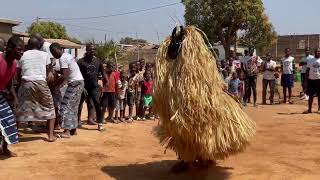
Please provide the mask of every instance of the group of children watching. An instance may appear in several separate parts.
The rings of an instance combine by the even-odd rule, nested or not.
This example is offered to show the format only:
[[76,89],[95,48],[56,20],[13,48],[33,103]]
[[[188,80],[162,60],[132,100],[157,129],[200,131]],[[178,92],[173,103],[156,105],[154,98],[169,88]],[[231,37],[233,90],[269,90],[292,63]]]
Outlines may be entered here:
[[[109,61],[106,65],[106,77],[103,81],[102,95],[101,102],[103,116],[108,109],[108,116],[107,120],[114,123],[125,122],[132,122],[133,119],[138,120],[155,119],[152,111],[153,97],[153,63],[145,63],[143,59],[138,61],[134,61],[129,63],[129,69],[128,73],[124,71],[120,70],[116,70],[114,62]],[[125,112],[127,105],[129,109],[129,113],[127,118]],[[136,108],[135,117],[133,111],[135,106],[135,110]],[[146,114],[148,111],[148,115]]]

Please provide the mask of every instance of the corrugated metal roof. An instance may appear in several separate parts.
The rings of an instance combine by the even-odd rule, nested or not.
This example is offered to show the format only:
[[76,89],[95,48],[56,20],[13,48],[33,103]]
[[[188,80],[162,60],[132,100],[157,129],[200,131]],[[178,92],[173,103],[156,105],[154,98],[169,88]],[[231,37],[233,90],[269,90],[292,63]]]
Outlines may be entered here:
[[[76,49],[80,49],[81,47],[81,45],[75,43],[65,39],[44,39],[48,42],[53,43],[59,43],[63,48]],[[29,38],[24,38],[25,45],[26,43],[27,45]]]
[[13,20],[0,18],[0,23],[9,24],[14,25],[12,26],[16,26],[20,24],[21,24],[21,22]]

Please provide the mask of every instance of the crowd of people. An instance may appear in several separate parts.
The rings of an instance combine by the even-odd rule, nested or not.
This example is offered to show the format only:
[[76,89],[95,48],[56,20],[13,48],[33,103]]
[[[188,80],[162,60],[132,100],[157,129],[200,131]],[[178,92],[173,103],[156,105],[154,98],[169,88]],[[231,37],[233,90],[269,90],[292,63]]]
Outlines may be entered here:
[[[8,149],[8,144],[14,144],[19,142],[19,136],[17,130],[25,124],[37,132],[46,132],[48,135],[48,142],[54,142],[58,138],[70,138],[77,134],[77,128],[82,126],[81,114],[84,101],[86,101],[88,109],[87,125],[97,125],[100,132],[105,130],[104,124],[107,122],[118,123],[130,123],[134,120],[140,120],[155,119],[152,109],[153,99],[153,63],[146,62],[144,59],[130,62],[128,72],[124,71],[119,65],[110,60],[105,64],[95,56],[96,46],[92,44],[86,44],[86,53],[82,59],[77,60],[70,54],[65,52],[59,43],[47,43],[39,33],[32,34],[26,46],[21,38],[17,36],[12,36],[7,43],[2,39],[0,39],[0,125],[1,132],[0,137],[1,146],[0,151],[4,156],[15,156],[17,155]],[[39,126],[39,121],[47,121],[46,125]],[[126,115],[126,108],[130,109]],[[64,130],[58,133],[59,128]]]
[[[19,142],[19,137],[17,131],[25,123],[31,128],[38,132],[46,132],[48,136],[48,142],[54,142],[58,138],[70,138],[77,134],[77,128],[82,126],[81,112],[85,101],[87,105],[88,114],[87,125],[97,125],[97,130],[101,131],[105,130],[104,124],[108,122],[117,123],[130,123],[134,120],[156,119],[152,108],[153,100],[153,90],[154,64],[141,59],[134,61],[130,61],[127,72],[120,66],[112,61],[104,63],[95,56],[96,47],[92,44],[86,44],[86,53],[82,59],[77,60],[70,54],[65,52],[60,44],[46,42],[42,36],[36,33],[31,35],[26,48],[23,40],[16,36],[11,37],[6,44],[0,37],[0,124],[1,134],[0,138],[2,154],[8,156],[17,156],[8,149],[8,144],[14,144]],[[259,73],[263,72],[262,88],[262,104],[267,104],[267,89],[269,86],[269,104],[275,104],[276,95],[279,103],[282,98],[284,103],[293,104],[292,97],[292,90],[294,86],[295,76],[297,69],[289,47],[285,49],[285,56],[281,61],[280,66],[278,66],[271,53],[267,53],[264,60],[254,54],[254,49],[250,48],[242,58],[238,58],[233,51],[227,60],[222,60],[219,67],[230,94],[237,97],[245,106],[252,101],[254,106],[257,107],[257,77]],[[302,99],[307,100],[309,105],[306,113],[311,113],[314,96],[318,96],[318,113],[320,113],[320,49],[316,49],[314,56],[311,55],[310,48],[305,48],[305,55],[300,62],[302,91],[301,95]],[[47,121],[46,125],[40,126],[34,122]],[[280,85],[284,91],[281,99]],[[64,130],[58,133],[59,128]]]
[[[254,49],[250,48],[249,51],[245,49],[245,56],[239,59],[233,51],[227,60],[222,60],[220,67],[224,80],[228,86],[229,93],[239,98],[245,107],[250,101],[251,94],[253,94],[253,105],[257,107],[257,76],[260,71],[263,75],[262,86],[262,104],[267,105],[267,89],[269,85],[270,98],[269,96],[270,104],[275,104],[274,98],[276,94],[279,103],[285,103],[293,104],[292,97],[292,91],[295,81],[295,75],[298,70],[295,64],[295,58],[291,56],[291,48],[285,48],[285,55],[280,62],[280,66],[277,66],[277,62],[273,59],[272,54],[268,52],[263,60],[258,56],[254,54]],[[308,110],[304,112],[305,114],[312,113],[312,106],[314,97],[318,95],[318,105],[319,103],[318,113],[320,113],[320,97],[319,99],[320,91],[320,49],[316,49],[314,55],[312,55],[309,46],[305,50],[305,56],[301,59],[299,64],[301,75],[301,87],[302,85],[301,99],[308,101]],[[280,101],[281,97],[280,90],[281,85],[283,90],[283,102]]]

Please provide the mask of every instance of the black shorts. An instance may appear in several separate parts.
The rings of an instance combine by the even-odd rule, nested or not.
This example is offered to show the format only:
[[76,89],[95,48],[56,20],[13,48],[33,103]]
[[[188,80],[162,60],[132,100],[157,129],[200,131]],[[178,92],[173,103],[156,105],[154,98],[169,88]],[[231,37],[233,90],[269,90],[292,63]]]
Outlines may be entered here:
[[115,108],[116,106],[116,93],[114,92],[103,92],[103,95],[101,99],[101,106],[104,108]]
[[314,80],[308,79],[307,90],[307,95],[312,96],[316,95],[319,96],[320,94],[320,79]]
[[133,107],[135,104],[135,93],[131,92],[127,92],[127,103],[129,107]]

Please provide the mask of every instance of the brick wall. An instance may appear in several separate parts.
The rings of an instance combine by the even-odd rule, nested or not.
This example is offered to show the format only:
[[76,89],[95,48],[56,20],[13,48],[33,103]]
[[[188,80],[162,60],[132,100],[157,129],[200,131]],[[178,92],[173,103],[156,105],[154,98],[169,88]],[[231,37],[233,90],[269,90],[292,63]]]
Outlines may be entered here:
[[[285,48],[291,48],[292,54],[295,58],[297,62],[298,61],[304,56],[304,48],[308,46],[308,43],[311,50],[312,54],[313,53],[315,48],[319,48],[320,47],[319,40],[320,42],[320,37],[319,33],[314,35],[294,35],[280,36],[278,37],[277,50],[277,60],[280,60],[285,55],[284,50],[285,52]],[[270,48],[270,50],[275,58],[276,56],[276,43],[274,46]]]

